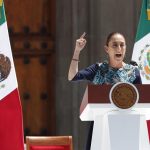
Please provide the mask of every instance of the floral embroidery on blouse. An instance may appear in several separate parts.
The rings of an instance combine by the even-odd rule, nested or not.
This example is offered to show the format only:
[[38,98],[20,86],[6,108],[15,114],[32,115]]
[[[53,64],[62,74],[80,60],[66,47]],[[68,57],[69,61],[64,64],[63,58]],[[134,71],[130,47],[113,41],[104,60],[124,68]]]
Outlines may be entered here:
[[137,67],[129,64],[127,64],[121,68],[119,69],[113,68],[109,66],[107,62],[105,62],[100,64],[99,63],[99,68],[93,80],[93,83],[96,84],[114,84],[118,82],[128,82],[133,83],[136,78],[136,74],[135,72]]

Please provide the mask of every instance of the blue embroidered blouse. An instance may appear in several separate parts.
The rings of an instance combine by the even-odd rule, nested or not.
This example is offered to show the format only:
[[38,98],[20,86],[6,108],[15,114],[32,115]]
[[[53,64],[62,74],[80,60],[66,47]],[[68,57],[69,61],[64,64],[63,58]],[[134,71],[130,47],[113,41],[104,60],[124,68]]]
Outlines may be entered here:
[[72,81],[83,80],[87,80],[94,83],[95,84],[114,84],[118,82],[129,82],[135,84],[141,84],[141,79],[139,71],[137,67],[130,64],[125,64],[122,68],[118,68],[120,69],[110,67],[107,62],[102,62],[104,63],[97,63],[90,66],[86,68],[79,71],[75,76]]

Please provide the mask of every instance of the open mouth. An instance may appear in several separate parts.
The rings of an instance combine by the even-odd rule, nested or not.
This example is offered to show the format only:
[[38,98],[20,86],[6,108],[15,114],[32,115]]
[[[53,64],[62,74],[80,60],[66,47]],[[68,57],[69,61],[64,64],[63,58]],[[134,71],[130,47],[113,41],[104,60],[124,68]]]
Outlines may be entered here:
[[123,54],[115,54],[116,57],[120,58],[122,55]]

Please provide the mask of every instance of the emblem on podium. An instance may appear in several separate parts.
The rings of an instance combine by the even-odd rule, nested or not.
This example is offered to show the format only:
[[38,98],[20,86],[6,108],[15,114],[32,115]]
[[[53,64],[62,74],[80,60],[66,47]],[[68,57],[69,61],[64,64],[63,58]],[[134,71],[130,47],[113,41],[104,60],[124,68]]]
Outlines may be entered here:
[[118,108],[123,110],[130,109],[138,102],[139,98],[139,94],[137,88],[132,84],[130,83],[120,82],[116,84],[111,88],[109,95],[110,100],[112,104],[116,106]]

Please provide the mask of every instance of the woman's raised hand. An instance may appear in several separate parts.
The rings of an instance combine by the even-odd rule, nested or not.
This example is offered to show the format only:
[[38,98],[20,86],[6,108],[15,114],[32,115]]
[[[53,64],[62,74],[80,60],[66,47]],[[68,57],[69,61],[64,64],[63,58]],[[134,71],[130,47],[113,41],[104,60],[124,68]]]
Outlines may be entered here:
[[85,47],[86,43],[86,39],[84,38],[86,34],[85,32],[84,32],[79,39],[76,40],[76,50],[79,51],[80,51]]
[[77,74],[78,70],[78,65],[80,52],[85,46],[86,45],[86,41],[84,37],[85,37],[86,33],[84,32],[79,39],[76,40],[76,45],[74,53],[72,59],[69,69],[68,78],[69,81],[73,79],[73,77]]

